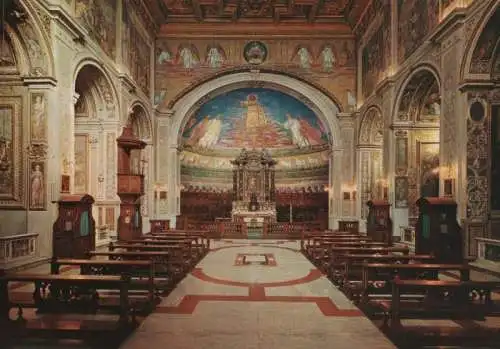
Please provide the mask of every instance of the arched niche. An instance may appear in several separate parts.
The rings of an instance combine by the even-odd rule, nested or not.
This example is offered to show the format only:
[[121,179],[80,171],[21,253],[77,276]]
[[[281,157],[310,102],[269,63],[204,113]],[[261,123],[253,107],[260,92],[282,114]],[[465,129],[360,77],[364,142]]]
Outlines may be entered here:
[[357,150],[358,167],[358,182],[357,186],[360,199],[356,202],[358,215],[364,220],[367,216],[367,209],[366,202],[372,199],[382,199],[384,194],[384,190],[382,178],[383,156],[383,138],[384,120],[379,106],[369,106],[366,110],[362,117],[359,129],[359,134]]
[[[171,116],[168,134],[165,138],[168,142],[165,147],[157,150],[161,152],[169,152],[165,157],[169,162],[168,166],[162,166],[160,159],[159,171],[168,171],[168,192],[176,195],[168,195],[170,217],[179,214],[181,185],[180,178],[180,163],[178,150],[182,145],[182,133],[187,122],[193,114],[206,102],[221,94],[241,88],[257,87],[277,90],[294,97],[306,105],[312,110],[325,126],[329,135],[329,145],[334,154],[330,156],[329,193],[331,200],[340,201],[340,176],[332,174],[341,172],[341,165],[342,140],[340,134],[340,128],[337,116],[340,110],[339,105],[331,98],[310,84],[283,74],[267,72],[254,72],[249,71],[223,75],[198,85],[187,92],[175,102],[170,111]],[[339,212],[331,210],[331,216],[335,215],[339,216]],[[160,144],[163,139],[159,139]]]
[[131,124],[134,134],[139,138],[146,141],[152,139],[152,124],[151,119],[146,109],[141,102],[135,102],[129,109],[129,115],[127,123]]
[[414,223],[418,213],[416,203],[417,199],[422,196],[439,196],[440,144],[441,87],[439,75],[434,67],[427,65],[419,66],[409,74],[398,95],[393,123],[394,148],[394,179],[392,184],[394,189],[394,208],[401,209],[408,209],[408,215],[410,224]]
[[483,75],[483,78],[488,79],[491,73],[494,69],[500,37],[499,33],[500,27],[500,15],[499,0],[491,0],[489,6],[485,6],[486,11],[483,14],[483,18],[479,21],[471,40],[467,44],[467,50],[462,63],[461,74],[462,78],[472,75]]

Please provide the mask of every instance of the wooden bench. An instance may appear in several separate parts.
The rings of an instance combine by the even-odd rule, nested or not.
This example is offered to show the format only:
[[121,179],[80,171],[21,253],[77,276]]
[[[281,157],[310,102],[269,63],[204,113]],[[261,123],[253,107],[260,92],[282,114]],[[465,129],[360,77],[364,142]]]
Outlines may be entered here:
[[459,271],[461,281],[470,281],[470,267],[466,264],[442,264],[420,263],[405,264],[387,263],[365,263],[362,267],[362,277],[359,282],[353,281],[348,282],[351,288],[355,288],[359,290],[360,300],[360,304],[367,304],[373,296],[381,298],[388,298],[381,295],[385,294],[387,295],[391,294],[391,282],[396,278],[408,280],[408,279],[431,280],[438,280],[439,276],[439,272],[448,271]]
[[197,243],[202,244],[205,248],[207,252],[210,248],[210,240],[208,232],[204,231],[196,231],[174,230],[168,230],[170,231],[158,232],[152,233],[144,235],[144,237],[160,238],[177,237],[193,237],[197,239]]
[[146,312],[152,311],[155,305],[158,300],[155,296],[155,290],[159,291],[163,289],[160,279],[155,281],[155,272],[153,260],[127,260],[123,261],[117,260],[103,260],[81,259],[61,259],[53,258],[51,261],[51,274],[60,274],[60,270],[61,266],[75,266],[79,268],[81,275],[125,275],[131,278],[129,290],[147,290],[147,301],[142,304],[134,304],[134,309],[141,309]]
[[[69,275],[48,275],[25,273],[16,273],[0,277],[0,322],[3,335],[8,335],[10,339],[26,337],[75,338],[93,339],[100,338],[98,332],[106,337],[111,336],[119,341],[125,337],[136,325],[130,308],[128,291],[130,282],[129,277],[125,276]],[[20,282],[34,285],[34,289],[32,302],[11,300],[8,285],[13,282]],[[101,304],[98,291],[102,290],[119,290],[119,304],[110,306]],[[29,318],[25,317],[27,308],[36,308],[36,314]],[[12,319],[10,313],[12,308],[18,308],[17,318]],[[106,314],[118,315],[118,319],[104,319]],[[75,318],[75,314],[82,317],[81,321]],[[100,314],[98,318],[90,315]],[[71,318],[64,316],[72,314]]]
[[[393,279],[392,284],[392,299],[376,302],[385,315],[384,325],[388,325],[391,330],[401,330],[401,319],[464,319],[483,320],[487,316],[496,316],[500,315],[499,308],[491,301],[491,291],[500,289],[500,282],[478,281],[454,281],[432,280],[409,280]],[[427,296],[416,300],[401,297],[406,294],[414,294],[417,289]]]
[[344,268],[339,270],[336,275],[329,275],[341,287],[350,282],[362,281],[363,277],[363,265],[367,263],[383,263],[396,264],[421,263],[429,263],[434,261],[435,257],[432,255],[412,255],[390,254],[380,255],[382,254],[347,254],[343,256],[344,261],[343,264]]
[[89,257],[106,257],[111,260],[117,260],[121,261],[128,260],[149,260],[153,261],[155,270],[155,278],[161,278],[166,280],[162,284],[162,291],[166,292],[172,289],[174,285],[186,275],[186,267],[183,262],[176,259],[172,259],[172,253],[168,251],[90,251],[88,254]]

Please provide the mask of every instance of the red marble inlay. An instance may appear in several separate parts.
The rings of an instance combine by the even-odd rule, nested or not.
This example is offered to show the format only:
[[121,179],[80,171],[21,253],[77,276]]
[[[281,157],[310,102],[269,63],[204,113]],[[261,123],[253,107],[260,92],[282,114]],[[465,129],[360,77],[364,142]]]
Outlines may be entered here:
[[[273,253],[238,253],[236,257],[234,265],[237,266],[258,265],[271,266],[275,266],[277,265],[276,260]],[[265,262],[261,263],[255,263],[249,262],[247,256],[263,256],[265,260]]]
[[345,317],[359,317],[363,316],[362,312],[357,309],[340,309],[334,304],[330,298],[326,297],[312,297],[266,296],[263,288],[260,287],[250,288],[249,296],[214,295],[185,295],[178,306],[160,306],[155,309],[155,313],[174,314],[193,314],[198,304],[203,301],[238,302],[270,302],[293,303],[315,303],[324,316]]
[[322,272],[317,269],[311,269],[309,273],[305,276],[301,278],[289,280],[273,282],[259,283],[253,283],[236,281],[220,279],[205,274],[201,268],[194,268],[191,275],[203,281],[222,285],[242,287],[251,287],[257,285],[264,287],[277,287],[292,286],[305,283],[311,282],[318,279],[323,276]]

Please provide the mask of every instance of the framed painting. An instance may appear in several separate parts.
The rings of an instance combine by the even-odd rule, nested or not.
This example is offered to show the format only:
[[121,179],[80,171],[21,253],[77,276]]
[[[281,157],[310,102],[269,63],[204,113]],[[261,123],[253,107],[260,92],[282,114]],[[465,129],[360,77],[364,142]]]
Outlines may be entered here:
[[22,118],[22,102],[21,97],[0,97],[0,207],[18,209],[25,208],[26,198],[23,182],[23,158],[27,155],[22,150],[22,129],[23,125]]
[[61,193],[66,193],[64,194],[70,193],[70,176],[68,175],[61,175]]
[[29,209],[32,211],[41,211],[46,210],[47,187],[46,184],[46,169],[45,162],[41,161],[31,161],[29,167],[30,171],[29,178]]
[[404,137],[400,137],[396,138],[396,169],[401,170],[406,170],[408,166],[408,138]]
[[435,197],[439,196],[439,142],[417,142],[418,181],[420,197]]
[[47,103],[45,93],[32,93],[30,99],[30,132],[32,141],[46,141],[47,137]]
[[75,158],[74,167],[74,194],[86,194],[88,190],[88,134],[75,134],[74,153]]
[[407,208],[408,206],[408,198],[409,190],[408,183],[409,185],[408,177],[404,176],[398,176],[396,177],[395,178],[395,208]]

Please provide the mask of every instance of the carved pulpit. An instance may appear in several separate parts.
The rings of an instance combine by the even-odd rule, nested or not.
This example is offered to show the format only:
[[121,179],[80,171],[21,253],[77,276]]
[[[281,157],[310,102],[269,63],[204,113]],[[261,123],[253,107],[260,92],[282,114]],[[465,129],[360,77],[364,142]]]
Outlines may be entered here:
[[250,151],[243,149],[235,160],[231,162],[233,166],[233,204],[232,215],[233,221],[251,224],[255,227],[276,221],[275,184],[275,166],[277,162],[273,160],[269,152],[264,149],[260,151],[254,149]]
[[120,215],[118,219],[118,240],[125,240],[138,239],[142,234],[142,219],[140,207],[140,199],[144,192],[144,180],[143,169],[140,168],[140,151],[145,148],[146,143],[136,137],[133,133],[132,127],[128,124],[123,130],[122,135],[117,139],[118,151],[118,191],[117,193],[121,200],[120,207]]

